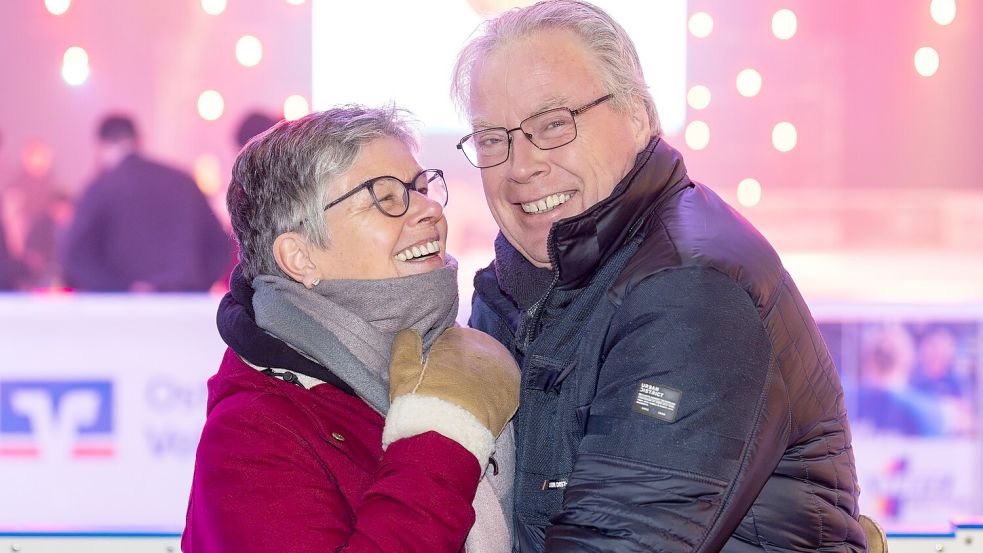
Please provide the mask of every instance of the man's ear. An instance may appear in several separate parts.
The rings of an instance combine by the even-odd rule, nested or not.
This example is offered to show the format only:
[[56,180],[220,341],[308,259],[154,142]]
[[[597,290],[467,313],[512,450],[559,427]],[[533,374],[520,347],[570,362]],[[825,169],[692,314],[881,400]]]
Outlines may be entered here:
[[278,267],[292,279],[303,284],[309,288],[313,287],[320,278],[319,271],[310,256],[310,246],[303,236],[296,232],[288,232],[278,235],[273,244],[273,254]]
[[644,100],[632,101],[629,116],[637,148],[639,152],[648,144],[652,137],[652,130],[646,106]]

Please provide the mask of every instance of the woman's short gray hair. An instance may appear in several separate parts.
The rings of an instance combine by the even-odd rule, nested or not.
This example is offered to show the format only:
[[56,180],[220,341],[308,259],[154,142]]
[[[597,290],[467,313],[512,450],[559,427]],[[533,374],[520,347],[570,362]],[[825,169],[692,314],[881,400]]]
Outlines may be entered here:
[[329,245],[329,236],[322,214],[330,184],[353,166],[362,148],[373,140],[384,137],[396,138],[415,151],[418,145],[410,124],[409,112],[393,107],[376,109],[355,105],[347,105],[321,112],[316,112],[294,121],[281,121],[246,144],[235,160],[227,196],[227,203],[235,236],[239,246],[239,259],[244,276],[249,280],[261,274],[287,276],[277,266],[273,253],[273,241],[283,232],[298,231],[311,244],[323,248]]
[[512,9],[482,24],[477,33],[460,52],[452,74],[451,97],[461,110],[470,115],[470,92],[472,72],[479,61],[497,48],[537,32],[547,30],[566,30],[575,34],[595,57],[602,81],[608,92],[615,94],[611,105],[625,112],[633,102],[641,102],[646,108],[653,136],[661,135],[661,126],[654,102],[648,89],[634,44],[624,29],[605,12],[592,4],[576,0],[543,0],[531,6]]

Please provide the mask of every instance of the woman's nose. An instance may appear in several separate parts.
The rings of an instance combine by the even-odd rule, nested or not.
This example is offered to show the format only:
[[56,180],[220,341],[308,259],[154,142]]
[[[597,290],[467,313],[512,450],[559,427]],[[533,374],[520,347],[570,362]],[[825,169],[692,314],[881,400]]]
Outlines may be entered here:
[[412,223],[416,223],[439,220],[442,216],[443,207],[439,202],[414,190],[409,193],[409,207],[407,215]]

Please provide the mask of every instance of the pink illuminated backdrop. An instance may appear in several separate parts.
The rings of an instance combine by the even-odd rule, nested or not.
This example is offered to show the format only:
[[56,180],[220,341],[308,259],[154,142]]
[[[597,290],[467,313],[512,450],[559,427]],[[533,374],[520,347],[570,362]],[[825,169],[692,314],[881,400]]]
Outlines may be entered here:
[[[684,153],[691,176],[716,190],[759,228],[776,247],[820,320],[845,380],[855,424],[864,508],[891,528],[946,524],[951,517],[983,514],[980,359],[983,340],[983,158],[977,149],[983,142],[983,3],[973,0],[890,0],[805,2],[792,0],[671,0],[632,3],[597,0],[624,21],[639,43],[646,71],[667,122],[667,139]],[[105,112],[124,111],[135,115],[149,154],[190,170],[224,219],[224,188],[237,149],[233,136],[242,117],[255,108],[292,118],[337,102],[394,102],[410,105],[421,115],[424,164],[445,169],[451,188],[449,250],[461,260],[462,320],[466,320],[472,271],[490,261],[495,227],[485,208],[478,174],[453,147],[464,128],[448,101],[448,73],[454,52],[481,18],[520,2],[505,0],[460,0],[441,2],[297,0],[179,0],[163,2],[120,0],[19,0],[0,3],[0,188],[8,245],[15,254],[22,245],[32,189],[55,189],[68,198],[57,217],[71,217],[71,203],[94,174],[94,128]],[[899,434],[877,426],[857,400],[870,347],[892,347],[909,354],[905,370],[916,370],[922,344],[948,355],[963,391],[951,398],[935,396],[948,431]],[[180,525],[179,514],[157,523],[166,527]]]

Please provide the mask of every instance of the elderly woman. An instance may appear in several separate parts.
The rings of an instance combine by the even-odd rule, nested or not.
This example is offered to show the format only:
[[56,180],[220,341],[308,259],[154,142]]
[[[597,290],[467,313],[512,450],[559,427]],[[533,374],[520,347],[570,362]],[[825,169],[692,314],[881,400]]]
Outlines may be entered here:
[[502,431],[518,404],[518,371],[508,352],[486,334],[454,326],[457,309],[456,261],[445,254],[447,190],[441,170],[422,168],[414,156],[415,142],[399,111],[350,106],[280,123],[245,146],[236,161],[227,201],[240,248],[240,264],[219,310],[219,331],[229,347],[217,374],[210,380],[207,416],[198,451],[182,546],[184,551],[462,551],[510,551],[512,430]]

